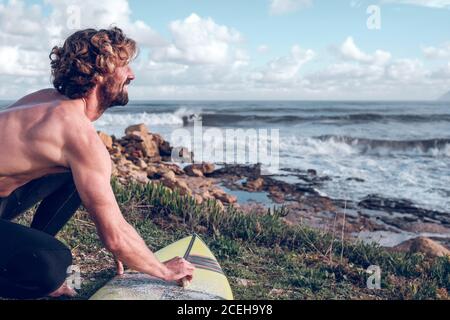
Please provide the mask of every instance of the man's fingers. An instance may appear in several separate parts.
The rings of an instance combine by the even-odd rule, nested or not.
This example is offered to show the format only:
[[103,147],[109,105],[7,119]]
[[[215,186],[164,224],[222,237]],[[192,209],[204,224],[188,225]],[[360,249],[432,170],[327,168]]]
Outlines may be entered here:
[[123,264],[120,260],[116,259],[115,262],[116,260],[116,269],[117,275],[123,275],[124,273],[124,269]]

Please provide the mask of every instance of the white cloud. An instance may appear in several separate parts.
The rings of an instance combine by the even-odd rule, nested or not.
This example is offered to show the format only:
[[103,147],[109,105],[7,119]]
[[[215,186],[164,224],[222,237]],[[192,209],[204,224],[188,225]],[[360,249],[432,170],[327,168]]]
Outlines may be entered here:
[[449,82],[449,83],[449,87],[450,87],[450,83],[449,81],[450,77],[450,61],[448,64],[437,69],[432,72],[431,77],[431,78],[436,79],[440,79]]
[[376,99],[416,99],[433,98],[448,90],[449,83],[445,76],[450,74],[450,66],[432,71],[426,68],[423,62],[417,59],[393,59],[389,52],[382,50],[377,50],[371,54],[362,51],[349,36],[340,46],[337,56],[337,60],[324,68],[310,73],[304,76],[310,90],[316,92],[323,98],[365,99],[369,98]]
[[356,45],[352,37],[348,37],[340,47],[340,52],[344,58],[357,61],[359,62],[370,63],[378,65],[383,65],[387,63],[391,58],[391,53],[381,50],[376,50],[374,54],[371,55],[364,52],[359,48]]
[[450,8],[450,0],[384,0],[384,2],[390,3],[394,3],[405,4],[421,6],[433,8]]
[[423,47],[422,50],[425,56],[429,59],[450,59],[450,42],[447,42],[437,47],[431,46],[427,47]]
[[428,71],[424,67],[423,63],[416,59],[400,59],[390,64],[386,69],[386,75],[390,78],[397,81],[402,82],[420,82],[425,79],[428,75]]
[[242,35],[236,30],[224,25],[220,25],[210,18],[203,18],[194,13],[184,19],[172,21],[169,25],[170,36],[172,40],[166,46],[152,48],[146,57],[142,57],[136,64],[136,71],[137,77],[135,83],[139,88],[147,87],[145,90],[137,90],[130,91],[139,95],[143,92],[158,98],[162,93],[171,92],[169,96],[186,97],[187,92],[194,96],[199,95],[203,98],[209,95],[217,96],[217,92],[227,92],[238,87],[242,88],[244,86],[246,71],[250,59],[246,51],[242,47],[244,40]]
[[112,25],[116,25],[123,29],[129,36],[139,41],[141,45],[148,46],[157,46],[166,44],[163,38],[149,26],[140,20],[132,21],[131,16],[132,12],[130,8],[127,0],[111,0],[107,1],[88,0],[84,0],[82,4],[77,0],[44,0],[53,8],[46,28],[52,31],[55,38],[59,40],[65,38],[75,30],[68,29],[68,19],[73,16],[73,12],[68,12],[68,8],[76,8],[76,12],[80,12],[80,24],[79,28],[107,28]]
[[40,52],[24,50],[16,46],[0,46],[0,61],[4,61],[0,65],[0,74],[5,75],[12,75],[17,77],[24,76],[41,76],[45,73],[48,68],[45,59],[44,61],[39,53]]
[[310,49],[303,49],[298,45],[294,45],[291,50],[290,54],[287,56],[278,58],[270,61],[264,69],[258,72],[256,72],[250,75],[251,79],[261,82],[279,83],[294,82],[296,81],[300,68],[315,57],[314,51]]
[[270,7],[270,13],[276,15],[284,14],[296,11],[300,9],[312,6],[312,0],[271,0]]
[[238,60],[245,61],[247,58],[244,52],[235,48],[235,44],[241,43],[243,39],[240,33],[223,25],[218,25],[210,18],[202,18],[193,12],[190,16],[183,20],[177,20],[170,23],[169,28],[174,41],[165,47],[154,50],[152,58],[158,61],[170,61],[185,64],[227,64]]
[[33,34],[42,27],[41,22],[42,14],[41,7],[37,5],[34,5],[27,8],[22,1],[9,1],[6,5],[0,3],[0,25],[2,33],[11,35],[12,36],[27,36]]
[[150,26],[139,20],[133,21],[131,17],[131,12],[127,0],[112,0],[107,2],[91,0],[85,0],[81,6],[79,1],[71,0],[44,0],[50,7],[50,14],[44,15],[41,5],[28,5],[22,0],[11,0],[5,3],[0,2],[0,60],[6,62],[0,65],[0,74],[2,81],[2,90],[8,98],[16,96],[18,91],[24,93],[41,86],[50,86],[50,72],[49,55],[51,48],[55,45],[61,45],[65,38],[75,31],[68,22],[73,13],[68,11],[71,5],[80,13],[79,18],[80,25],[75,29],[88,27],[107,28],[114,24],[120,27],[130,36],[137,40],[141,46],[159,46],[166,45],[164,39],[155,32]]

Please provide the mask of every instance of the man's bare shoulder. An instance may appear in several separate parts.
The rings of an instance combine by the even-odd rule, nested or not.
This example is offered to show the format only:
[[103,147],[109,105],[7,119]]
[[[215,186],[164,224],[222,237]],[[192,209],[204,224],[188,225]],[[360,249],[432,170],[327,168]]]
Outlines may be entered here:
[[99,136],[93,124],[86,117],[74,116],[73,119],[70,115],[63,120],[67,122],[66,130],[64,130],[64,142],[63,153],[68,163],[76,161],[93,164],[95,163],[99,168],[105,166],[110,166],[110,156],[105,146]]
[[64,139],[67,147],[75,148],[77,149],[81,148],[86,149],[92,152],[98,150],[102,151],[107,151],[94,126],[87,118],[76,116],[72,117],[71,115],[63,115],[64,120],[63,121],[66,125],[66,130],[64,130]]
[[42,89],[31,93],[21,98],[6,108],[7,109],[12,109],[21,107],[25,107],[38,105],[42,104],[51,103],[55,101],[67,100],[62,95],[58,93],[55,89],[48,88],[46,89]]

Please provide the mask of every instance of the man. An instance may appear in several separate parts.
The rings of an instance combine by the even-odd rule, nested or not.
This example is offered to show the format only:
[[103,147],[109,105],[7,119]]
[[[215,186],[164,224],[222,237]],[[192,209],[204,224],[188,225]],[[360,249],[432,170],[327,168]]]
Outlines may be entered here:
[[[71,251],[54,237],[83,202],[95,223],[100,239],[116,259],[118,272],[123,273],[123,263],[135,270],[169,281],[179,281],[184,278],[191,279],[194,267],[183,258],[176,258],[164,263],[159,262],[133,227],[127,223],[121,213],[110,185],[111,163],[109,154],[92,125],[109,107],[128,104],[128,85],[135,78],[128,64],[136,56],[136,42],[126,37],[118,27],[107,30],[88,29],[76,32],[67,39],[62,47],[54,47],[50,55],[54,89],[46,89],[27,95],[0,113],[0,297],[19,298],[36,298],[46,296],[74,295],[73,290],[64,284],[68,267],[72,262]],[[41,200],[30,228],[9,222]]]

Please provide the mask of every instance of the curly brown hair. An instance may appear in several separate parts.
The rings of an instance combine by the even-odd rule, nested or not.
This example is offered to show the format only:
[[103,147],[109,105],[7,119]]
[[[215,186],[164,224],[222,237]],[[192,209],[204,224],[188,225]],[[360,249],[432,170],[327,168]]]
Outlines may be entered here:
[[113,28],[97,30],[93,29],[87,29],[78,31],[68,37],[62,47],[55,46],[50,53],[51,67],[53,84],[57,91],[71,99],[76,99],[84,97],[94,88],[97,82],[97,78],[101,76],[106,76],[114,73],[116,67],[126,65],[137,56],[137,49],[136,42],[126,36],[120,28],[114,27]]

